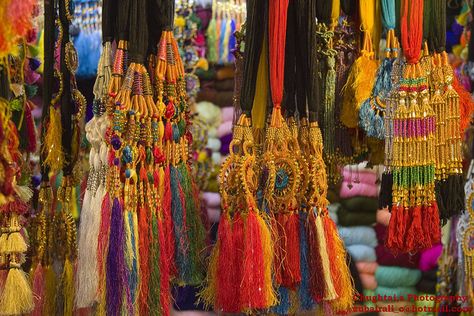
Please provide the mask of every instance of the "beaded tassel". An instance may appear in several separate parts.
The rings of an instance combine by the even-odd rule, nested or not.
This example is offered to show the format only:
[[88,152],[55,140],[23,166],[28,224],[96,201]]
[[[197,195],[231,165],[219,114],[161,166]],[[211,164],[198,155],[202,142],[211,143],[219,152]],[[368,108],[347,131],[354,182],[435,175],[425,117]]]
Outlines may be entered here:
[[420,66],[411,64],[406,66],[405,74],[400,83],[399,94],[399,102],[393,122],[393,170],[393,198],[392,215],[388,233],[387,246],[394,251],[407,251],[411,252],[426,248],[439,241],[440,236],[438,212],[434,189],[435,171],[434,143],[436,130],[435,125],[435,115],[429,103],[429,97],[427,79]]

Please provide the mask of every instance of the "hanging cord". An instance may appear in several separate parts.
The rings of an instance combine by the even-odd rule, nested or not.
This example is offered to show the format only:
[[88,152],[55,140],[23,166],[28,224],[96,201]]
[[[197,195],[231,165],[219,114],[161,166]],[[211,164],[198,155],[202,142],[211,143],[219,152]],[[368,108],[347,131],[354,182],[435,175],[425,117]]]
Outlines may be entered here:
[[404,56],[409,64],[416,64],[420,58],[423,34],[423,0],[416,0],[411,2],[405,1],[402,2],[402,12],[400,25],[401,27],[401,39]]
[[429,45],[431,50],[436,52],[441,53],[445,51],[446,41],[446,0],[432,0],[431,5],[430,37]]
[[252,105],[255,94],[256,80],[262,46],[264,32],[264,28],[261,24],[264,16],[264,11],[265,1],[252,0],[247,2],[247,15],[245,41],[244,61],[243,72],[243,77],[241,95],[241,105],[242,113],[249,117],[251,116]]
[[102,0],[103,4],[102,5],[102,39],[103,43],[108,42],[112,42],[116,38],[117,32],[117,22],[116,22],[118,11],[118,1],[112,0]]

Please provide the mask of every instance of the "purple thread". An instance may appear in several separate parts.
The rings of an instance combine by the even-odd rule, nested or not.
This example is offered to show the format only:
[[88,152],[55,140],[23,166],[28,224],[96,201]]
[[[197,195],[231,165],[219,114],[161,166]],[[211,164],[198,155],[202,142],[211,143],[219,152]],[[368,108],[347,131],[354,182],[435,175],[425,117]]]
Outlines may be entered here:
[[123,287],[125,278],[124,253],[124,238],[123,217],[121,205],[117,197],[113,202],[109,240],[109,246],[106,265],[106,295],[107,315],[116,316],[120,315],[123,295]]

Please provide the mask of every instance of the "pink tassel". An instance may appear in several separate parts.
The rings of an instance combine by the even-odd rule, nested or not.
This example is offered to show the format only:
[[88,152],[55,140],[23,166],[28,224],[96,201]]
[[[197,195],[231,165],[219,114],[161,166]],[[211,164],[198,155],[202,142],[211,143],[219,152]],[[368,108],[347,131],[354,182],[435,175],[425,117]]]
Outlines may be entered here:
[[34,272],[33,279],[33,291],[35,299],[35,307],[33,311],[31,312],[30,316],[42,316],[43,307],[44,303],[45,289],[44,274],[44,270],[41,264],[42,263],[39,263],[36,268]]

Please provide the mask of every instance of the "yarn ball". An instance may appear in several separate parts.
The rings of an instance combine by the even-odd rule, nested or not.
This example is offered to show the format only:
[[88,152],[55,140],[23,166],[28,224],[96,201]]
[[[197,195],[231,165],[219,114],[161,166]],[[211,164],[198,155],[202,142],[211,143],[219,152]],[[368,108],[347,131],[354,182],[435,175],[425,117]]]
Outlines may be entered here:
[[385,296],[390,297],[395,300],[401,300],[401,296],[405,300],[407,300],[409,294],[417,294],[417,291],[415,287],[393,287],[395,288],[381,286],[379,285],[375,291],[375,294],[383,297]]
[[358,196],[360,197],[355,197],[347,199],[343,199],[340,201],[342,206],[349,212],[360,213],[374,213],[374,220],[375,218],[375,213],[378,208],[378,200],[377,198],[373,198]]
[[224,156],[225,156],[229,155],[230,151],[229,150],[229,146],[231,142],[233,137],[232,134],[226,134],[228,135],[221,136],[220,139],[221,144],[220,153]]
[[421,277],[421,272],[417,269],[411,269],[393,266],[379,266],[375,273],[375,277],[377,281],[381,286],[390,287],[395,287],[406,286],[411,287],[416,285],[420,281]]
[[218,137],[222,137],[226,135],[232,134],[233,121],[227,121],[225,122],[224,122],[218,126],[217,133]]
[[376,254],[377,258],[377,262],[379,265],[390,266],[397,266],[409,268],[418,268],[419,258],[419,253],[412,255],[405,253],[399,254],[395,257],[383,244],[379,244],[375,249]]
[[385,226],[388,226],[390,221],[391,215],[391,214],[387,208],[383,208],[385,209],[381,209],[377,210],[376,217],[376,222]]
[[357,244],[361,244],[366,245],[373,247],[377,246],[377,241],[374,229],[368,226],[357,226],[353,227],[338,227],[340,237],[342,238],[346,246]]
[[211,156],[212,160],[215,165],[220,165],[222,162],[222,156],[220,152],[213,152]]
[[344,180],[341,185],[340,192],[340,197],[344,199],[354,197],[360,196],[369,197],[378,197],[379,193],[379,186],[375,184],[370,184],[361,182],[359,183],[349,182],[346,180]]
[[372,274],[360,273],[359,276],[362,283],[362,285],[364,288],[365,289],[375,290],[376,289],[378,284],[376,279],[374,275]]
[[213,103],[205,101],[201,101],[196,104],[196,111],[201,119],[211,126],[216,127],[220,125],[221,123],[221,109]]
[[214,152],[218,152],[219,151],[221,147],[221,143],[220,139],[216,138],[208,138],[208,141],[206,147],[210,149]]
[[374,224],[376,219],[376,212],[360,212],[356,213],[347,211],[344,207],[341,207],[338,212],[338,218],[339,222],[338,224],[342,226],[369,226]]
[[376,256],[374,248],[366,245],[351,245],[347,247],[347,250],[350,254],[355,262],[363,261],[370,262],[375,262],[376,260]]
[[378,267],[378,263],[376,262],[370,262],[360,261],[356,263],[357,268],[359,272],[359,273],[374,274],[375,274],[376,271]]
[[232,122],[234,118],[234,107],[223,107],[225,108],[221,108],[221,118],[222,122],[228,122],[228,121]]
[[438,260],[442,252],[442,244],[438,244],[432,247],[433,248],[423,250],[420,255],[419,268],[422,271],[428,271],[433,269],[437,267],[438,263]]

